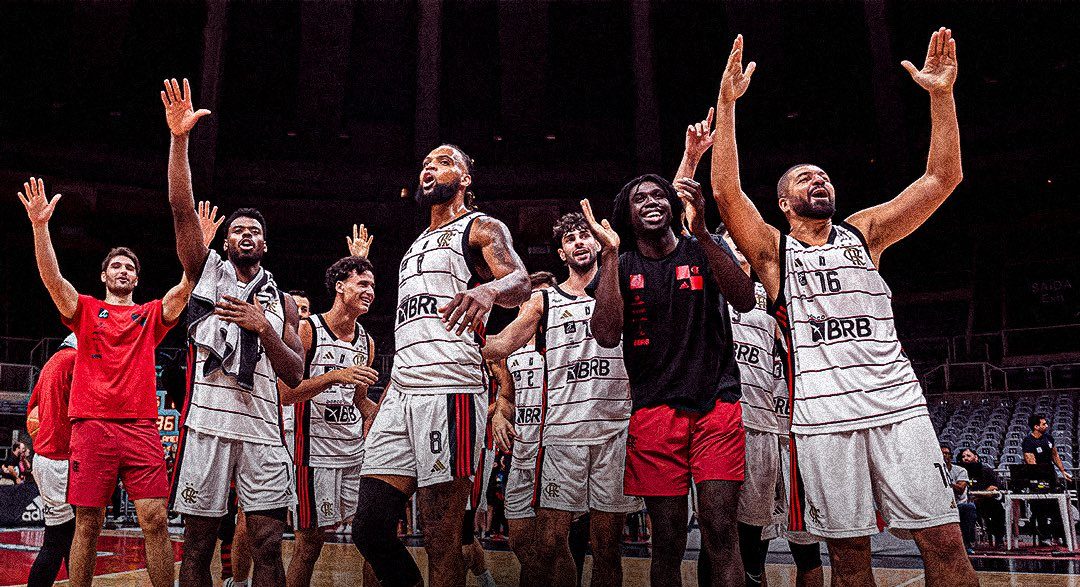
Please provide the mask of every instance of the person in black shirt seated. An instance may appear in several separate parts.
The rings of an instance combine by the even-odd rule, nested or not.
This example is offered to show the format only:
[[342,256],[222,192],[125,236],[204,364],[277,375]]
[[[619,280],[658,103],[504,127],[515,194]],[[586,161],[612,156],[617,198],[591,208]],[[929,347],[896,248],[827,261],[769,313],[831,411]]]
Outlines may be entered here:
[[[1054,441],[1049,432],[1049,425],[1046,418],[1038,414],[1034,414],[1028,418],[1032,433],[1022,441],[1022,447],[1024,462],[1028,464],[1054,464],[1061,472],[1066,481],[1072,481],[1072,476],[1065,468],[1059,455]],[[1060,528],[1061,520],[1056,504],[1048,501],[1036,501],[1031,503],[1032,520],[1038,532],[1038,540],[1040,545],[1049,545],[1050,530]]]
[[[1005,513],[1000,494],[999,496],[971,496],[976,506],[979,517],[983,519],[992,548],[1000,548],[1004,546],[1005,524]],[[978,455],[971,449],[965,448],[960,451],[957,458],[957,463],[968,471],[969,477],[969,491],[973,492],[984,491],[997,491],[1003,487],[999,477],[993,469],[980,461]]]
[[[702,186],[687,176],[672,183],[651,173],[632,180],[621,190],[615,201],[613,222],[597,222],[587,199],[581,202],[584,215],[602,248],[594,314],[591,319],[592,334],[601,346],[612,348],[622,340],[632,399],[624,487],[625,494],[644,497],[652,523],[653,551],[650,572],[652,585],[681,585],[680,566],[687,542],[688,494],[691,479],[696,485],[703,546],[719,583],[736,586],[744,583],[735,516],[745,460],[745,438],[739,401],[741,390],[725,299],[739,312],[749,311],[755,304],[753,283],[735,262],[729,249],[705,230]],[[680,216],[686,203],[692,236],[681,236]]]

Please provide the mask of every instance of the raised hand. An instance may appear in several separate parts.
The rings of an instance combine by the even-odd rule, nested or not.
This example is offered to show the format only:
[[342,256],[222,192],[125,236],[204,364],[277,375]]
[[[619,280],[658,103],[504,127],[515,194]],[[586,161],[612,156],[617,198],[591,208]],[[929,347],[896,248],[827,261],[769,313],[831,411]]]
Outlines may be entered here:
[[591,231],[596,239],[601,245],[603,251],[617,252],[620,245],[620,238],[607,219],[602,220],[598,223],[592,210],[590,202],[586,199],[582,199],[580,203],[586,221],[589,225]]
[[47,224],[51,218],[57,204],[62,196],[58,194],[54,195],[51,200],[47,198],[43,179],[31,177],[29,182],[24,182],[24,192],[18,192],[19,198],[26,210],[31,223],[36,226]]
[[684,204],[685,226],[692,235],[702,235],[705,231],[704,219],[705,215],[704,211],[705,201],[700,183],[690,178],[677,178],[674,183],[677,194]]
[[715,111],[711,106],[706,117],[703,121],[688,126],[686,131],[685,144],[685,154],[695,159],[700,159],[708,149],[712,146],[715,132],[712,128]]
[[958,70],[956,55],[956,45],[950,29],[942,27],[931,36],[924,65],[920,71],[909,61],[905,60],[900,63],[908,72],[916,83],[929,92],[950,92],[955,82]]
[[756,67],[756,63],[751,61],[744,70],[742,64],[743,38],[741,34],[735,38],[722,78],[720,93],[720,101],[729,104],[734,102],[746,92],[752,75]]
[[223,216],[217,218],[218,208],[216,205],[211,208],[211,203],[207,201],[200,201],[198,204],[198,216],[200,228],[203,236],[203,244],[208,247],[213,240],[218,229],[224,220]]
[[350,255],[367,259],[375,236],[369,236],[366,228],[364,224],[358,226],[354,223],[352,237],[346,236],[347,244]]
[[188,134],[200,118],[210,114],[210,110],[202,109],[197,111],[193,110],[190,85],[187,79],[183,79],[183,91],[174,77],[173,79],[164,81],[165,90],[161,92],[161,98],[165,108],[166,120],[172,134],[176,136],[183,136]]

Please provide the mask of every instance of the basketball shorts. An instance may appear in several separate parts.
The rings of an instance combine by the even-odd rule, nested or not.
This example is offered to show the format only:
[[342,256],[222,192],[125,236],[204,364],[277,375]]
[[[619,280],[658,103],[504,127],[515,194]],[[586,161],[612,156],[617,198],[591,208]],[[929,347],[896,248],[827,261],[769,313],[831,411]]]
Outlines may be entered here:
[[850,432],[813,435],[796,435],[795,456],[803,487],[803,499],[797,500],[807,532],[825,538],[846,538],[872,535],[878,532],[877,513],[882,518],[891,532],[901,538],[910,538],[910,531],[959,522],[958,511],[942,458],[936,435],[928,416],[922,415],[899,422]]
[[161,439],[155,419],[117,420],[86,419],[73,421],[70,449],[67,502],[74,506],[89,507],[106,507],[111,501],[118,477],[122,480],[126,491],[132,500],[149,499],[166,499],[169,494],[169,484]]
[[745,433],[741,418],[741,407],[739,403],[727,403],[717,400],[712,410],[704,414],[679,410],[667,405],[661,405],[637,409],[631,417],[626,462],[625,490],[627,494],[641,496],[688,496],[692,480],[696,483],[713,480],[743,481],[745,460]]
[[386,394],[365,441],[365,459],[361,473],[366,476],[377,475],[394,475],[416,478],[418,488],[452,481],[458,478],[471,478],[475,473],[483,444],[488,407],[485,395],[472,393],[428,395],[404,394],[391,388]]
[[350,520],[357,510],[361,464],[344,468],[332,468],[297,466],[297,503],[295,520],[297,529],[325,528],[333,527]]
[[744,480],[740,490],[737,512],[737,521],[747,525],[764,527],[773,524],[777,503],[778,483],[782,486],[780,475],[780,462],[779,435],[768,432],[746,429],[745,455],[745,469]]
[[538,477],[535,482],[533,505],[539,508],[546,508],[574,512],[585,512],[591,510],[614,513],[629,513],[641,510],[645,506],[640,498],[626,495],[624,489],[627,432],[625,429],[601,444],[586,446],[566,446],[554,445],[542,447],[538,457]]
[[45,526],[55,526],[68,522],[74,518],[74,510],[67,502],[68,476],[69,461],[50,459],[40,454],[34,454],[32,463],[34,479],[37,485],[43,506]]
[[206,434],[187,428],[182,433],[175,468],[170,501],[170,508],[184,514],[212,517],[221,517],[227,513],[230,485],[234,482],[240,509],[248,513],[291,507],[296,501],[293,477],[293,465],[284,445],[260,444]]
[[535,468],[525,468],[512,465],[508,473],[504,502],[505,508],[504,512],[507,519],[523,519],[535,517],[536,513],[532,505],[535,483]]
[[478,461],[480,466],[474,476],[470,499],[467,509],[475,511],[485,511],[488,507],[487,489],[490,482],[493,471],[495,458],[497,449],[485,447],[482,451],[482,456]]

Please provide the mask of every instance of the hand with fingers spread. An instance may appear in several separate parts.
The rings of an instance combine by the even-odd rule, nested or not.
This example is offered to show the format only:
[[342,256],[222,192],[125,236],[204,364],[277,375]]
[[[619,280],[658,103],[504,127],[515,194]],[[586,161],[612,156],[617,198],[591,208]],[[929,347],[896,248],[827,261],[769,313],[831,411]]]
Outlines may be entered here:
[[213,240],[218,229],[224,220],[223,216],[217,218],[218,208],[216,205],[211,208],[211,203],[207,201],[200,201],[197,208],[200,228],[203,236],[203,244],[208,247]]
[[190,85],[186,78],[182,80],[183,90],[174,77],[173,79],[164,81],[165,90],[161,91],[161,99],[165,108],[166,120],[172,134],[176,136],[183,136],[188,134],[200,118],[210,114],[210,110],[202,109],[197,111],[193,109]]
[[227,322],[234,323],[244,329],[261,335],[270,330],[271,326],[265,315],[264,310],[257,298],[251,304],[232,296],[226,295],[216,305],[214,313]]
[[705,215],[704,207],[705,201],[700,183],[690,178],[677,178],[673,184],[680,199],[684,203],[685,225],[691,235],[701,237],[707,234],[704,221]]
[[373,235],[369,236],[366,228],[364,224],[358,226],[354,223],[352,237],[346,236],[347,244],[350,255],[358,257],[368,258],[369,252],[374,239]]
[[491,423],[493,439],[497,447],[504,452],[511,452],[513,448],[513,442],[518,436],[516,432],[512,421],[505,416],[500,409],[495,409],[493,413]]
[[756,68],[756,63],[751,61],[744,70],[742,63],[743,51],[743,38],[741,34],[735,38],[722,78],[720,93],[720,102],[728,104],[733,103],[746,92],[752,75]]
[[43,179],[31,177],[29,181],[24,183],[24,192],[18,192],[19,199],[26,209],[29,218],[33,226],[47,225],[52,216],[56,206],[62,194],[55,194],[50,201],[46,194]]
[[905,60],[900,63],[908,72],[914,81],[924,89],[932,93],[951,92],[958,72],[955,41],[952,37],[951,29],[942,27],[931,36],[924,65],[921,70],[916,68],[910,61]]
[[467,329],[472,332],[476,332],[480,330],[488,313],[494,304],[497,295],[486,283],[458,293],[449,302],[438,310],[442,316],[442,320],[448,332],[456,329],[455,334],[460,335]]
[[592,209],[591,204],[587,199],[582,199],[580,203],[586,221],[589,225],[590,229],[597,241],[601,244],[602,252],[612,252],[617,253],[620,245],[620,237],[612,227],[607,219],[597,222]]
[[685,145],[684,151],[687,156],[695,160],[700,160],[703,155],[712,146],[715,132],[712,129],[715,110],[711,106],[705,119],[697,123],[689,125],[686,130]]

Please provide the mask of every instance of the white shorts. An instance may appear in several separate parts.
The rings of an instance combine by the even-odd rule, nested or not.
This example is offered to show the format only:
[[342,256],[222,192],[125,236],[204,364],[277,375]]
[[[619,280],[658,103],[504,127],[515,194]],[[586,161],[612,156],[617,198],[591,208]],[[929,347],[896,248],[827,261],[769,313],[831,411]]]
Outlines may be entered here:
[[602,444],[587,446],[544,446],[538,458],[540,463],[538,507],[574,512],[585,512],[591,510],[614,513],[629,513],[638,511],[645,507],[640,497],[627,496],[624,492],[627,431],[625,427],[621,432]]
[[479,461],[480,465],[473,479],[473,487],[470,496],[470,500],[467,509],[478,511],[485,511],[488,507],[487,491],[493,471],[495,458],[497,449],[493,448],[489,449],[485,447],[482,451],[482,457]]
[[507,476],[507,482],[504,496],[505,515],[506,519],[523,519],[535,517],[536,513],[532,505],[535,486],[535,470],[531,468],[522,468],[511,466]]
[[226,515],[230,484],[234,480],[240,509],[249,513],[293,506],[296,500],[292,475],[293,467],[286,448],[282,445],[259,444],[204,434],[188,428],[184,431],[178,453],[171,497],[171,509],[184,514],[212,517],[220,517]]
[[377,475],[394,475],[416,478],[418,488],[451,481],[458,478],[473,478],[483,444],[488,405],[484,394],[453,394],[423,395],[403,394],[391,388],[386,394],[365,441],[365,459],[361,473],[366,476]]
[[63,524],[73,519],[75,515],[72,506],[67,503],[67,492],[69,460],[54,460],[35,453],[32,463],[33,476],[36,483],[43,506],[45,526],[54,526]]
[[783,497],[777,494],[783,488],[780,473],[780,460],[779,435],[746,428],[746,442],[745,475],[740,491],[737,513],[737,521],[747,525],[764,527],[773,524],[776,515],[777,503]]
[[957,506],[950,486],[935,432],[928,416],[922,415],[901,422],[850,432],[813,435],[796,435],[796,454],[799,473],[803,483],[803,518],[808,532],[826,538],[846,538],[872,535],[878,532],[876,513],[880,514],[891,532],[901,538],[910,538],[910,531],[959,522]]
[[297,467],[297,492],[298,502],[294,518],[296,529],[322,528],[330,528],[351,520],[357,510],[361,464],[345,468]]

